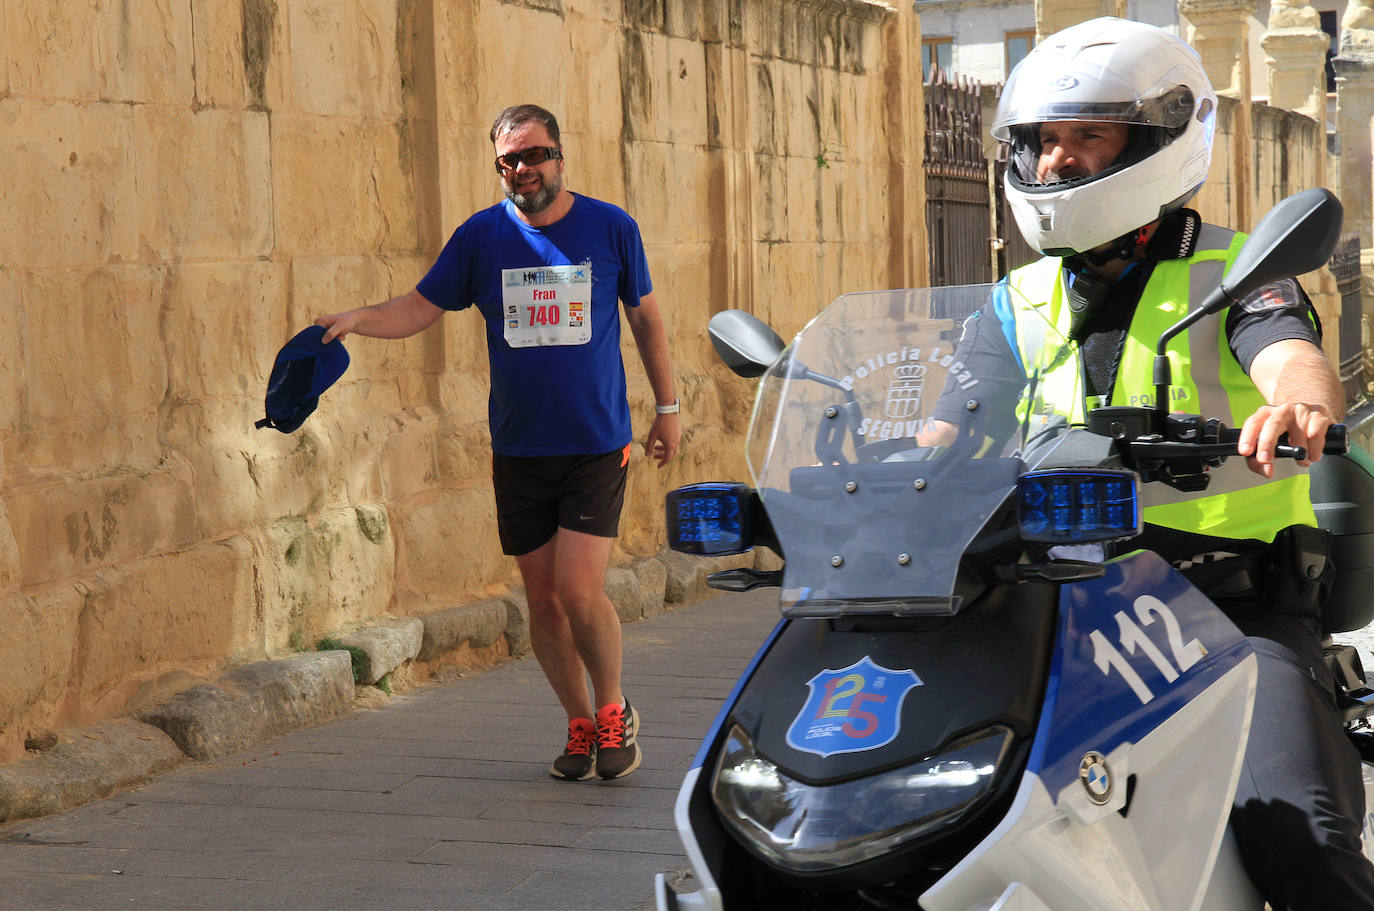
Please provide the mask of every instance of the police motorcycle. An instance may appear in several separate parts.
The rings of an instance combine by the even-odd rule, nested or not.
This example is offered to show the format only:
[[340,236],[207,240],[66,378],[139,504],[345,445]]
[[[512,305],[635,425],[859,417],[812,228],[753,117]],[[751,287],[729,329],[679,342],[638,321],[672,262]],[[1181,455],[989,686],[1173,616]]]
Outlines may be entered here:
[[[722,556],[765,545],[785,559],[782,570],[734,569],[711,574],[712,586],[733,592],[778,585],[782,615],[725,702],[681,786],[674,819],[693,872],[678,894],[661,873],[656,880],[657,909],[923,909],[929,911],[1113,911],[1117,909],[1260,909],[1264,905],[1245,875],[1226,824],[1250,726],[1256,658],[1224,614],[1157,554],[1143,550],[1105,561],[1101,546],[1141,532],[1141,484],[1204,485],[1208,470],[1235,452],[1237,432],[1199,416],[1169,415],[1163,406],[1098,409],[1083,428],[1033,413],[1037,377],[1032,374],[1009,421],[980,399],[980,382],[952,358],[964,316],[988,302],[993,285],[846,294],[817,316],[786,346],[765,324],[737,310],[718,313],[709,326],[716,351],[738,375],[762,378],[748,436],[747,459],[756,484],[702,483],[670,491],[666,503],[670,546],[685,553]],[[1337,533],[1333,562],[1341,569],[1324,621],[1330,633],[1361,628],[1374,610],[1374,463],[1358,447],[1349,455],[1328,455],[1311,468],[1319,524]],[[1170,330],[1160,343],[1267,282],[1320,267],[1335,244],[1340,204],[1320,189],[1286,199],[1261,222],[1210,301]],[[1374,700],[1354,649],[1327,644],[1352,737],[1368,731]],[[936,402],[953,394],[960,406],[957,432],[932,445]],[[1156,359],[1157,403],[1168,403],[1168,359]],[[1324,451],[1344,452],[1343,427],[1337,427]],[[1365,762],[1366,796],[1374,789],[1374,767]],[[1284,445],[1278,454],[1303,459],[1303,451]]]

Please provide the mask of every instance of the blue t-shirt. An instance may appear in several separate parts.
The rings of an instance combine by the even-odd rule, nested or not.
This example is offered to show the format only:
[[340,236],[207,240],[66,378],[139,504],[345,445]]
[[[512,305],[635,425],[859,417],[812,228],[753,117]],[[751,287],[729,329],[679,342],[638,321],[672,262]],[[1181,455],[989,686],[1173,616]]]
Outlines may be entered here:
[[[536,229],[520,219],[509,199],[473,215],[455,231],[432,268],[416,287],[420,294],[442,309],[461,310],[475,303],[485,320],[491,375],[489,418],[494,453],[519,457],[600,454],[625,447],[632,439],[624,365],[621,357],[618,300],[635,307],[653,289],[637,223],[619,207],[575,193],[570,211],[555,223]],[[571,343],[535,343],[512,348],[510,332],[523,320],[526,334],[534,331],[529,322],[541,322],[545,307],[531,302],[556,293],[536,290],[545,275],[568,281],[586,280],[583,269],[541,269],[541,267],[591,267],[590,338]],[[555,322],[562,318],[565,333],[585,332],[579,304],[561,300],[562,310],[548,308]]]

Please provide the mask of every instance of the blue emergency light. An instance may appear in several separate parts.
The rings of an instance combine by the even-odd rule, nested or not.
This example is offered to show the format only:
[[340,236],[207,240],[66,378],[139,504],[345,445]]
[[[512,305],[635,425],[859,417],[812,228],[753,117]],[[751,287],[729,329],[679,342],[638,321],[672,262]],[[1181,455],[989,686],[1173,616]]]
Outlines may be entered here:
[[1027,473],[1017,480],[1019,534],[1023,540],[1053,544],[1103,543],[1135,537],[1142,531],[1138,477],[1133,471],[1105,469],[1049,469]]
[[688,485],[670,491],[665,498],[668,543],[671,550],[701,556],[715,556],[742,553],[751,549],[753,545],[749,508],[750,488],[745,484],[716,482]]

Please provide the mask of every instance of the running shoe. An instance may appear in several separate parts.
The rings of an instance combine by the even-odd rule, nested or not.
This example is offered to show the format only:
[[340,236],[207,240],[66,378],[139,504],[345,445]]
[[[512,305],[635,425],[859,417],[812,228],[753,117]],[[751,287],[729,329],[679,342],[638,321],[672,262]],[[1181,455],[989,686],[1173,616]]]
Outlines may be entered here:
[[597,748],[597,725],[589,718],[576,718],[569,721],[567,745],[561,755],[555,759],[549,770],[550,775],[555,778],[572,781],[588,780],[596,774]]
[[598,710],[596,724],[596,773],[600,778],[608,780],[624,777],[639,767],[642,757],[637,741],[639,721],[638,713],[626,700],[624,705],[612,704],[604,706]]

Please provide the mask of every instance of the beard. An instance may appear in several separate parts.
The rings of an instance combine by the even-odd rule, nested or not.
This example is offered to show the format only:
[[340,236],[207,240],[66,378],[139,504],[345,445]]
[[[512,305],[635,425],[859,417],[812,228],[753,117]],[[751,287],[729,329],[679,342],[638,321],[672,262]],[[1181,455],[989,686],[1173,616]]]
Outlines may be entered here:
[[546,180],[541,173],[537,189],[527,194],[516,191],[512,185],[504,180],[500,182],[506,197],[512,201],[515,206],[527,215],[537,214],[547,208],[562,190],[561,175],[555,174]]

